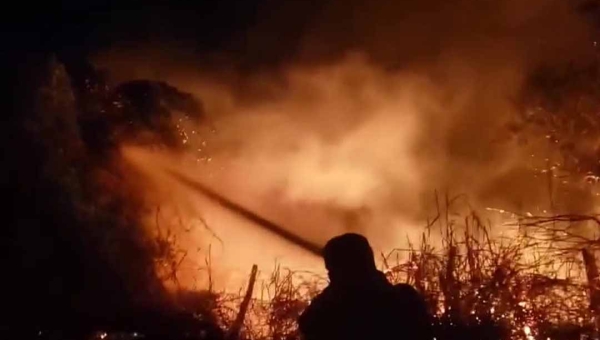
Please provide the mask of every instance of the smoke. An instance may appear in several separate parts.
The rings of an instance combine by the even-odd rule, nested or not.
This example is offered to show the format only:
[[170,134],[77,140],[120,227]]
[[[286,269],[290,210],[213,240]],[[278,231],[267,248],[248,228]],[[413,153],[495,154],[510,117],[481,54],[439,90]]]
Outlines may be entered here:
[[[489,206],[521,212],[540,211],[548,206],[547,178],[535,177],[534,168],[542,166],[550,152],[543,136],[531,136],[533,142],[523,147],[507,128],[518,110],[516,103],[528,76],[540,65],[555,65],[588,57],[592,46],[587,26],[567,1],[540,0],[523,2],[515,0],[493,1],[460,0],[456,1],[389,1],[363,2],[333,1],[311,13],[293,35],[278,13],[289,13],[283,6],[268,11],[255,28],[245,32],[242,46],[235,39],[228,51],[239,47],[240,55],[220,54],[225,63],[204,58],[200,64],[184,49],[161,49],[154,45],[129,49],[122,45],[98,55],[97,62],[116,74],[115,79],[147,78],[165,81],[199,97],[203,102],[213,127],[190,125],[183,117],[178,120],[183,142],[189,150],[183,154],[128,148],[124,155],[140,167],[156,187],[165,189],[156,196],[155,204],[185,205],[184,218],[203,218],[223,242],[223,253],[230,252],[228,263],[249,268],[249,262],[277,257],[298,258],[298,254],[283,246],[271,252],[272,238],[254,235],[249,226],[230,218],[186,189],[157,174],[161,167],[174,169],[205,183],[228,197],[311,241],[323,243],[327,238],[344,231],[357,230],[367,235],[379,250],[403,245],[407,236],[415,237],[431,211],[434,191],[466,195],[472,208],[481,210]],[[277,44],[290,33],[295,43]],[[204,233],[188,243],[207,242]],[[261,55],[272,63],[270,67],[258,61]],[[314,266],[314,260],[294,264]]]

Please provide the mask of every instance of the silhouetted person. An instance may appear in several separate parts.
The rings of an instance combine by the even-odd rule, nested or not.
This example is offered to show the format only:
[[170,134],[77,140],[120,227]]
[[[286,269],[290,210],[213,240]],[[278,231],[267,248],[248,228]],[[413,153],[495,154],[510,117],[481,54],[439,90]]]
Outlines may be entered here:
[[349,233],[331,239],[325,246],[323,254],[330,281],[329,286],[314,299],[299,319],[300,331],[305,340],[409,339],[413,340],[430,339],[430,320],[425,302],[417,291],[409,285],[392,285],[376,267],[373,252],[366,238],[360,235]]

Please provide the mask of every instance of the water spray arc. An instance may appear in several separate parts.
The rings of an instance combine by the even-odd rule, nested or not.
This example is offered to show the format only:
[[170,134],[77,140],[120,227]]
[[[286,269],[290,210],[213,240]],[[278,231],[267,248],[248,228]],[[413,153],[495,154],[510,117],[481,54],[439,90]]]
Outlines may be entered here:
[[322,246],[302,238],[295,234],[288,231],[276,224],[233,202],[207,187],[201,183],[176,172],[172,171],[166,171],[170,176],[183,185],[205,196],[238,215],[275,234],[285,240],[317,256],[321,256],[322,252]]

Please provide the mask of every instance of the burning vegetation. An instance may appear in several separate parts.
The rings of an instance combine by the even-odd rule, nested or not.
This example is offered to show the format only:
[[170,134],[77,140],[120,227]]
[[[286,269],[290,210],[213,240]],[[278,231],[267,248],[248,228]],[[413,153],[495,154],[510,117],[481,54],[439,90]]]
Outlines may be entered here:
[[[46,84],[39,93],[39,110],[45,114],[31,121],[29,133],[39,139],[39,146],[49,153],[45,178],[58,186],[72,212],[71,232],[88,242],[86,260],[103,261],[103,265],[93,264],[93,272],[105,267],[107,272],[84,274],[85,282],[73,304],[86,315],[87,330],[100,329],[97,338],[135,337],[134,332],[151,334],[196,332],[198,338],[214,328],[214,336],[220,336],[216,327],[230,331],[226,336],[243,339],[297,339],[296,318],[325,283],[324,278],[315,274],[297,272],[277,266],[267,278],[258,276],[254,267],[246,291],[239,294],[212,285],[210,259],[205,264],[209,285],[199,292],[188,291],[178,279],[181,263],[190,253],[178,243],[187,235],[156,221],[157,233],[153,234],[140,226],[141,217],[151,212],[141,196],[140,183],[125,178],[136,171],[119,160],[115,147],[127,141],[164,148],[173,148],[174,132],[185,138],[169,118],[172,108],[164,107],[173,101],[178,109],[192,108],[192,119],[201,118],[201,105],[169,85],[142,81],[111,87],[90,86],[88,80],[79,94],[73,87],[64,67],[53,62]],[[410,241],[406,249],[398,249],[380,256],[382,267],[392,282],[409,282],[425,295],[435,317],[436,339],[472,338],[517,339],[571,339],[583,336],[597,336],[599,277],[596,258],[598,218],[590,214],[513,214],[503,221],[513,221],[508,225],[495,225],[473,211],[454,208],[460,198],[436,202],[436,216],[424,227],[420,239]],[[105,133],[87,135],[82,126],[100,112],[101,125],[110,129]],[[62,322],[48,319],[40,334]],[[503,237],[493,231],[501,228],[510,235]],[[98,139],[112,140],[111,144],[94,143]],[[109,297],[123,306],[103,302]],[[157,319],[163,323],[156,329],[151,326]],[[109,317],[117,307],[123,314]],[[102,288],[93,286],[90,280],[101,282]],[[557,126],[540,125],[557,132]],[[129,331],[126,336],[115,331]],[[583,175],[574,171],[571,176]]]
[[[596,338],[598,333],[598,271],[596,258],[597,240],[574,237],[569,231],[582,223],[592,223],[596,229],[599,223],[595,216],[514,216],[514,223],[502,226],[518,228],[518,236],[492,238],[490,229],[494,227],[486,222],[474,212],[463,217],[452,212],[452,201],[447,199],[434,219],[425,227],[421,239],[409,244],[408,248],[380,254],[381,267],[392,283],[406,282],[414,286],[426,297],[431,312],[435,315],[434,327],[436,339],[569,339]],[[324,277],[308,272],[298,272],[277,266],[261,283],[256,283],[256,267],[251,274],[247,291],[238,295],[223,291],[216,293],[215,311],[221,325],[226,328],[239,328],[239,310],[245,311],[246,317],[240,339],[300,339],[296,323],[297,318],[310,301],[326,284]],[[441,235],[443,240],[441,247],[431,240],[433,234]],[[254,298],[248,303],[248,293],[255,289]]]

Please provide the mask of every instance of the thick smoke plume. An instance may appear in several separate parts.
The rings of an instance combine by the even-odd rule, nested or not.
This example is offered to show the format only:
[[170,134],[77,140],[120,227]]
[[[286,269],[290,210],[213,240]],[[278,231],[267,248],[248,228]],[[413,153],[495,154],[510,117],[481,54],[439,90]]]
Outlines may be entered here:
[[[470,208],[481,210],[492,207],[523,213],[542,213],[551,203],[573,202],[573,194],[553,196],[547,189],[552,176],[537,176],[535,170],[551,166],[551,150],[544,135],[531,135],[526,145],[508,129],[518,115],[518,101],[529,75],[540,66],[553,66],[590,57],[592,46],[588,28],[569,2],[548,0],[528,1],[426,1],[332,2],[312,12],[296,42],[283,44],[288,50],[281,54],[277,42],[286,37],[275,28],[285,24],[278,15],[288,13],[285,7],[273,7],[253,30],[244,33],[243,43],[232,43],[228,50],[242,49],[241,56],[224,53],[219,58],[194,61],[184,49],[158,49],[154,46],[130,48],[119,46],[98,56],[98,64],[112,71],[116,79],[148,78],[165,81],[197,96],[203,103],[212,125],[189,124],[184,117],[178,118],[181,140],[188,150],[182,154],[124,147],[124,155],[153,180],[147,192],[153,203],[172,210],[171,220],[202,220],[203,232],[185,234],[186,249],[201,248],[195,260],[203,261],[208,244],[219,244],[223,263],[214,263],[224,274],[230,266],[246,269],[253,262],[269,263],[275,256],[298,267],[314,267],[316,262],[313,258],[302,260],[299,252],[222,211],[164,175],[163,169],[177,169],[305,238],[322,243],[331,236],[349,230],[365,233],[379,250],[404,245],[407,236],[415,237],[432,211],[434,192],[466,195]],[[574,183],[569,191],[578,193],[578,208],[593,209],[593,201]],[[259,55],[273,62],[271,67],[259,62]]]

